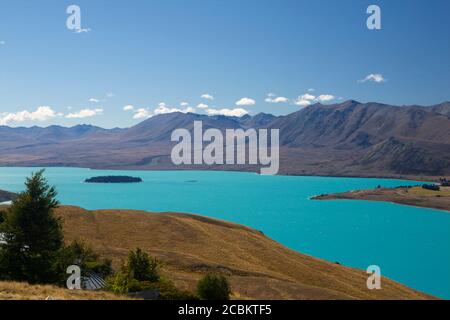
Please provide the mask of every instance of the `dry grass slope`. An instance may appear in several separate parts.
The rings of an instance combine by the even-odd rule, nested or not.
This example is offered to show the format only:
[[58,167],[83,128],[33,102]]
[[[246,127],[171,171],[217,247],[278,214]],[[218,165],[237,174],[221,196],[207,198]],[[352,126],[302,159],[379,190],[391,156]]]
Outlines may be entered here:
[[123,296],[118,296],[110,293],[104,292],[81,291],[75,290],[70,290],[53,286],[31,285],[25,283],[9,282],[0,282],[0,300],[43,300],[47,299],[58,300],[122,300],[127,298]]
[[381,290],[370,291],[366,287],[367,275],[363,271],[345,267],[298,253],[288,249],[257,231],[240,225],[193,215],[174,213],[153,213],[137,211],[116,210],[89,211],[76,207],[63,206],[57,212],[64,220],[66,242],[76,239],[85,239],[99,254],[113,259],[113,264],[117,267],[126,256],[129,250],[140,247],[163,262],[162,273],[176,283],[179,287],[193,291],[199,278],[207,272],[219,270],[230,275],[234,298],[245,299],[424,299],[433,298],[385,278],[384,277]]

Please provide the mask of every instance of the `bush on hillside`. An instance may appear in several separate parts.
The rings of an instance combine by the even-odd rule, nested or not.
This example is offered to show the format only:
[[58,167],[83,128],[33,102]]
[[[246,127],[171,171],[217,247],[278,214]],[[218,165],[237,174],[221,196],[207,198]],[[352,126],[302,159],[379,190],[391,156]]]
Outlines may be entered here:
[[231,291],[229,283],[226,277],[220,274],[210,273],[203,277],[199,282],[197,288],[197,293],[200,298],[204,300],[215,300],[220,301],[229,300],[230,298]]
[[82,241],[75,240],[69,245],[61,249],[58,254],[55,265],[55,269],[59,272],[61,280],[61,284],[65,284],[67,277],[66,271],[68,266],[72,265],[76,265],[80,267],[83,276],[87,276],[91,273],[94,273],[103,278],[107,277],[112,273],[111,260],[107,259],[101,259],[87,244]]
[[138,248],[135,250],[130,252],[127,261],[124,262],[120,270],[106,279],[107,284],[106,289],[117,294],[126,294],[153,290],[159,292],[158,300],[197,300],[198,298],[187,291],[179,290],[170,280],[160,277],[158,273],[159,265],[158,261]]
[[133,291],[141,291],[141,282],[155,282],[159,280],[158,269],[159,265],[158,261],[138,248],[134,251],[130,251],[127,261],[123,263],[119,272],[107,278],[107,289],[118,294],[124,294]]
[[155,282],[159,280],[158,269],[159,265],[156,259],[152,258],[145,252],[143,252],[139,247],[135,251],[131,251],[128,256],[127,267],[133,278],[139,281],[146,281]]
[[199,300],[197,296],[194,295],[188,291],[178,289],[173,282],[168,279],[161,278],[156,282],[147,282],[149,281],[140,282],[134,287],[130,288],[132,292],[151,290],[157,290],[159,293],[159,300]]
[[125,265],[123,265],[120,271],[106,278],[106,285],[105,289],[112,292],[116,294],[127,294],[140,283],[132,277]]

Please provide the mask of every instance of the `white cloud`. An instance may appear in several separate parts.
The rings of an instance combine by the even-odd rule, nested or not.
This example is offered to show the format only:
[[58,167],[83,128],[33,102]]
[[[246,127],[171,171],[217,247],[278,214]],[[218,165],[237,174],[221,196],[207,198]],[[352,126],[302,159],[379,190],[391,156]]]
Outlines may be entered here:
[[148,109],[142,108],[138,108],[140,109],[137,109],[133,117],[133,119],[139,119],[148,118],[152,116],[152,114]]
[[294,104],[298,106],[305,107],[311,105],[312,103],[316,98],[315,96],[308,93],[307,93],[300,96],[294,101]]
[[385,82],[387,81],[383,76],[382,74],[369,74],[369,75],[364,78],[365,79],[359,80],[358,81],[359,83],[363,83],[369,81],[379,83]]
[[268,103],[288,103],[289,101],[289,99],[285,97],[279,96],[274,95],[276,94],[271,93],[270,92],[265,100]]
[[85,118],[103,114],[103,109],[99,108],[93,109],[86,108],[74,113],[68,113],[70,114],[66,115],[66,118],[72,119]]
[[207,104],[201,103],[197,105],[197,108],[202,109],[208,109],[209,107]]
[[215,99],[213,96],[207,93],[203,94],[202,93],[201,98],[204,99],[212,101]]
[[170,107],[165,103],[161,101],[156,109],[152,111],[148,108],[140,108],[136,109],[133,105],[128,105],[123,108],[124,111],[132,111],[134,114],[132,119],[144,119],[152,117],[156,115],[166,114],[171,113],[178,112],[187,113],[191,113],[195,112],[195,109],[189,106],[188,102],[182,102],[180,105],[184,107],[183,109]]
[[167,103],[161,102],[158,107],[154,110],[154,114],[156,115],[163,114],[178,112],[185,113],[192,113],[196,110],[194,108],[190,107],[189,106],[183,109],[173,108],[170,107],[165,104]]
[[246,114],[248,114],[248,111],[244,109],[240,108],[236,108],[232,109],[226,108],[218,109],[212,108],[211,109],[209,105],[202,103],[200,103],[197,107],[197,108],[202,110],[211,116],[217,115],[232,116],[240,117]]
[[316,90],[313,88],[311,88],[306,91],[310,92],[314,92]]
[[208,115],[212,116],[215,115],[219,115],[230,116],[241,117],[248,114],[248,111],[244,109],[240,108],[230,109],[225,108],[223,109],[218,110],[216,109],[207,109],[207,111]]
[[75,31],[75,33],[87,33],[91,31],[91,29],[89,28],[77,28],[73,31]]
[[188,107],[189,107],[189,103],[187,102],[182,102],[181,101],[180,106],[185,108]]
[[5,45],[7,43],[4,41],[0,41],[0,45]]
[[308,106],[315,102],[328,102],[333,100],[336,99],[334,95],[328,94],[322,94],[318,96],[313,95],[309,93],[305,93],[297,98],[294,102],[294,104],[299,106],[304,107]]
[[257,104],[255,100],[250,98],[245,97],[236,102],[236,105],[241,106],[249,106]]
[[39,106],[36,110],[31,112],[26,110],[15,113],[0,113],[0,125],[5,125],[11,122],[37,121],[46,121],[57,116],[57,114],[51,107],[47,106]]
[[317,98],[313,95],[307,93],[299,97],[302,100],[312,101],[316,99]]
[[95,98],[91,98],[90,97],[89,102],[98,103],[99,101],[99,100]]
[[335,96],[327,94],[322,94],[324,95],[319,95],[317,98],[318,101],[323,102],[327,102],[335,99]]
[[275,103],[285,103],[289,102],[289,99],[285,97],[277,97],[272,101]]
[[300,97],[293,103],[296,105],[303,107],[309,106],[312,103],[310,102],[312,101],[303,99]]
[[109,93],[106,93],[106,97],[109,98],[111,98],[115,96],[115,94],[111,92],[107,92]]
[[126,111],[132,111],[134,110],[134,106],[132,105],[127,105],[123,107],[123,110]]

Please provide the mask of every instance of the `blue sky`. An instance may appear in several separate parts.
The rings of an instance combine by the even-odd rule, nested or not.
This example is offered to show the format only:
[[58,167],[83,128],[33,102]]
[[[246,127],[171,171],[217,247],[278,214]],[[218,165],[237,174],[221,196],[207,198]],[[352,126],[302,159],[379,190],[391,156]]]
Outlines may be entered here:
[[[414,104],[429,105],[450,100],[450,0],[417,1],[395,0],[384,1],[284,0],[190,0],[74,1],[53,0],[39,1],[2,0],[0,4],[0,125],[19,126],[89,123],[106,127],[128,127],[154,114],[179,110],[213,114],[234,114],[266,112],[276,114],[288,114],[312,102],[334,103],[349,99],[397,104]],[[66,28],[67,6],[75,4],[81,8],[81,23],[86,32],[77,33]],[[382,13],[382,30],[368,30],[366,26],[366,9],[371,4],[379,5]],[[200,98],[203,94],[210,94],[215,100]]]

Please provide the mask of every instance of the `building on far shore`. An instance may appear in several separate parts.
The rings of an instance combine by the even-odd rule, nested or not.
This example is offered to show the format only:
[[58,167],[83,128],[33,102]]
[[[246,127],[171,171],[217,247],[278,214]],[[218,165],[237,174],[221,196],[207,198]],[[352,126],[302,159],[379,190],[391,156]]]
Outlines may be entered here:
[[440,191],[440,186],[435,184],[423,184],[422,187],[424,189],[434,191]]

